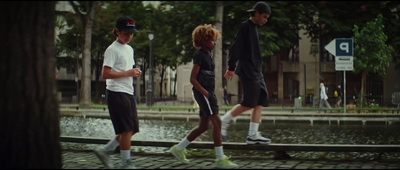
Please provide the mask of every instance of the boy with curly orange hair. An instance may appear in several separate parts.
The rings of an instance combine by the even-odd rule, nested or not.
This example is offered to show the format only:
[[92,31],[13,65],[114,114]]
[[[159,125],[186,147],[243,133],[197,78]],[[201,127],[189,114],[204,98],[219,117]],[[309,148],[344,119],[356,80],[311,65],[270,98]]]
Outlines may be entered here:
[[180,161],[184,163],[189,163],[185,156],[186,148],[189,144],[207,130],[209,122],[213,124],[213,129],[212,133],[216,156],[215,165],[218,168],[236,168],[238,165],[231,162],[228,157],[224,155],[221,136],[221,121],[218,115],[218,108],[217,99],[214,91],[215,89],[215,79],[214,70],[215,66],[211,52],[215,47],[215,43],[221,36],[218,30],[217,30],[207,23],[203,25],[200,25],[195,28],[192,33],[192,38],[193,46],[198,50],[194,53],[193,60],[193,65],[190,78],[190,81],[193,86],[192,90],[194,97],[200,108],[199,115],[200,116],[199,125],[192,130],[182,141],[170,148],[171,153]]

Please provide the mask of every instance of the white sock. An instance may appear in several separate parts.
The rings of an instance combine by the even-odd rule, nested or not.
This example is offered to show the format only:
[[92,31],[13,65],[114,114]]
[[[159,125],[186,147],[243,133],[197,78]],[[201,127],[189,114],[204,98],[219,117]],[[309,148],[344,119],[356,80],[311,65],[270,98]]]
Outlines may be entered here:
[[218,159],[222,158],[224,154],[223,150],[223,146],[219,146],[217,147],[213,147],[215,148],[216,158]]
[[222,121],[226,123],[230,123],[230,122],[233,118],[232,113],[231,115],[231,111],[228,111],[228,112],[224,114],[221,118],[221,122]]
[[259,123],[250,122],[248,135],[250,136],[255,135],[258,131]]
[[104,144],[104,148],[108,151],[113,151],[115,150],[118,145],[119,147],[119,143],[116,138],[115,136],[113,139],[109,141],[105,146]]
[[186,148],[191,142],[188,140],[187,140],[186,136],[182,141],[177,144],[177,148],[180,150],[182,150]]
[[122,160],[130,160],[131,158],[131,150],[120,150],[120,152]]

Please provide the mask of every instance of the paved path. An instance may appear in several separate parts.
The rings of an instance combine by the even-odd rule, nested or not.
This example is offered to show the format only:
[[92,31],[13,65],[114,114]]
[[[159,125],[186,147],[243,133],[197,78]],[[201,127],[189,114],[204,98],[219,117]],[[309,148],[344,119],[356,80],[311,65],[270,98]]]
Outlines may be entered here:
[[[395,161],[383,160],[378,161],[358,160],[352,160],[348,161],[340,160],[330,160],[308,159],[298,159],[294,158],[285,160],[276,160],[272,158],[254,157],[231,157],[231,160],[239,165],[239,169],[400,169],[400,160]],[[131,155],[137,169],[215,169],[214,164],[214,158],[209,156],[197,156],[187,157],[192,162],[189,164],[184,164],[179,162],[171,155],[167,153],[138,153],[136,152]],[[92,151],[82,150],[80,151],[63,151],[62,153],[63,169],[105,169],[99,160]],[[120,156],[118,153],[111,155],[111,158],[117,168],[119,164]]]

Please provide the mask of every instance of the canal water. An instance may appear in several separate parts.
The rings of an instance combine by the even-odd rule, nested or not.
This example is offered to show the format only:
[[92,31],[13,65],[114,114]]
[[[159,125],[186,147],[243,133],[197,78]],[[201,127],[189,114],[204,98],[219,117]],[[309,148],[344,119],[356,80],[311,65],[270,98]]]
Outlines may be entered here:
[[[314,124],[286,122],[275,123],[263,122],[260,124],[259,131],[263,136],[271,139],[273,143],[294,144],[361,144],[394,145],[400,145],[400,124],[368,124],[364,125],[360,124]],[[155,120],[139,120],[140,132],[131,137],[135,140],[179,141],[187,135],[198,123],[197,121],[161,120]],[[98,138],[111,138],[115,136],[110,119],[96,118],[70,117],[61,117],[60,122],[61,136],[74,136]],[[355,153],[305,152],[289,151],[288,154],[294,157],[301,158],[318,158],[341,159],[350,159],[359,158],[372,160],[375,159],[395,159],[400,160],[400,154],[396,153]],[[228,130],[228,137],[227,142],[244,142],[248,132],[249,122],[245,121],[239,121],[237,122],[232,122]],[[230,155],[253,155],[273,157],[273,152],[257,151],[242,151],[224,150],[225,154]],[[63,148],[80,149],[91,149],[99,145],[91,144],[62,143]],[[168,152],[169,148],[161,147],[143,147],[133,146],[132,150],[136,151],[155,152]],[[196,139],[196,141],[212,141],[211,134],[211,123],[209,130],[201,136]],[[200,153],[213,152],[210,150],[190,149],[191,152],[200,152]]]

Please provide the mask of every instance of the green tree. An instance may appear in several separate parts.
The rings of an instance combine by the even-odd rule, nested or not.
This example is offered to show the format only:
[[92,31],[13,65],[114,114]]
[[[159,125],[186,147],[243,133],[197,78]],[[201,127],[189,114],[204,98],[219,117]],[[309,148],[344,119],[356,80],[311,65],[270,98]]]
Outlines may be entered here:
[[[301,5],[286,1],[272,1],[267,3],[271,6],[272,13],[266,25],[259,28],[260,43],[262,56],[264,61],[268,61],[270,57],[279,52],[286,51],[294,45],[298,43],[299,38],[298,33],[300,20],[298,19],[300,14],[304,9]],[[234,39],[239,28],[239,24],[251,16],[245,11],[249,9],[258,1],[226,1],[224,4],[223,33],[223,49],[229,49],[231,43]],[[267,62],[263,63],[266,67]]]
[[3,23],[0,27],[0,36],[6,44],[0,47],[0,66],[1,70],[0,81],[2,85],[2,93],[0,96],[0,130],[1,134],[0,147],[0,169],[61,169],[62,165],[60,139],[59,116],[58,102],[56,97],[55,78],[55,51],[54,47],[55,37],[55,1],[29,2],[16,1],[14,2],[3,2],[0,3],[0,19]]
[[195,50],[192,45],[191,34],[194,28],[199,25],[206,24],[211,24],[216,21],[214,16],[215,12],[215,2],[209,1],[164,1],[160,4],[160,8],[164,13],[164,19],[166,23],[170,23],[171,27],[171,34],[177,36],[173,39],[175,40],[175,44],[171,44],[176,46],[173,52],[179,58],[178,63],[186,63],[192,61],[192,55]]
[[[172,27],[171,27],[168,19],[166,19],[164,11],[159,7],[154,7],[150,5],[145,7],[147,8],[149,15],[149,30],[152,30],[154,34],[154,39],[152,42],[153,54],[152,52],[154,70],[153,74],[158,73],[160,77],[159,88],[159,97],[162,97],[163,91],[164,90],[163,86],[163,82],[165,79],[165,75],[167,67],[169,67],[174,70],[176,68],[178,60],[179,59],[173,52],[176,47],[176,36],[172,32]],[[149,40],[145,41],[149,43]],[[146,48],[149,49],[149,47]]]
[[[162,1],[158,9],[154,11],[154,20],[158,21],[157,27],[154,27],[155,32],[154,49],[155,64],[163,68],[161,70],[167,68],[164,66],[168,66],[174,70],[179,65],[190,62],[192,59],[192,55],[195,50],[192,45],[191,34],[194,28],[199,25],[206,24],[213,24],[215,21],[215,2],[209,1]],[[174,91],[172,95],[176,94]]]
[[374,18],[381,13],[383,16],[383,23],[385,26],[384,31],[386,35],[390,35],[388,38],[387,43],[394,47],[393,60],[397,65],[396,67],[400,72],[400,52],[398,52],[400,48],[400,24],[399,20],[400,14],[400,2],[396,1],[328,1],[316,1],[310,2],[300,1],[300,5],[305,7],[301,15],[299,15],[299,19],[302,24],[302,28],[306,29],[308,35],[313,39],[320,39],[321,53],[323,50],[324,45],[328,43],[335,38],[350,37],[354,35],[352,31],[354,25],[363,25]]
[[[173,40],[178,43],[172,51],[178,59],[178,63],[186,63],[192,60],[192,55],[195,49],[192,47],[191,36],[191,32],[197,25],[204,24],[214,24],[216,21],[216,2],[208,1],[163,1],[160,6],[160,8],[164,14],[162,19],[167,19],[167,21],[171,27],[171,34],[176,36]],[[264,61],[268,61],[271,56],[278,52],[284,51],[298,43],[299,38],[298,33],[299,27],[297,26],[300,21],[298,17],[303,10],[305,10],[302,6],[289,2],[271,1],[269,3],[272,9],[272,14],[270,20],[266,25],[259,29],[260,39],[260,43],[262,51],[262,56]],[[258,1],[224,1],[223,6],[222,47],[223,51],[230,48],[230,44],[234,39],[239,28],[240,23],[249,18],[249,14],[245,11],[251,8]],[[262,64],[268,64],[267,62]]]
[[[375,73],[381,77],[385,76],[387,67],[389,66],[389,61],[391,57],[391,54],[393,51],[392,47],[386,44],[387,38],[388,38],[384,32],[384,26],[382,22],[383,17],[380,13],[375,20],[370,21],[361,29],[356,25],[354,25],[354,38],[354,73],[361,73],[361,96],[364,96],[366,87],[366,78],[369,73]],[[363,103],[364,97],[361,97],[361,108],[363,107]]]
[[263,63],[263,68],[266,69],[270,61],[270,57],[278,53],[285,53],[289,51],[289,49],[298,44],[300,38],[298,34],[299,28],[300,20],[298,19],[302,11],[306,9],[298,3],[294,3],[289,1],[273,1],[269,3],[271,7],[272,13],[267,23],[263,28],[259,29],[260,39],[260,46],[262,50],[261,52],[262,56],[266,62]]
[[81,87],[79,101],[79,106],[88,106],[92,104],[91,95],[91,82],[92,78],[91,71],[91,64],[92,30],[94,19],[98,3],[98,1],[69,1],[75,12],[77,18],[82,24],[84,32],[83,36],[84,40],[83,44],[82,67],[82,72]]
[[[74,88],[78,97],[79,93],[79,69],[81,65],[80,57],[82,57],[83,37],[83,29],[82,24],[78,19],[73,12],[67,11],[56,11],[57,13],[56,27],[58,34],[56,41],[56,56],[56,62],[57,68],[62,68],[60,67],[69,68],[75,72],[76,82],[76,87],[61,84],[57,87],[59,91],[68,92],[74,92]],[[62,55],[66,55],[68,57],[59,57]]]
[[[90,54],[89,61],[91,61],[81,65],[86,65],[90,63],[87,70],[94,73],[95,81],[95,97],[93,101],[96,102],[100,101],[100,96],[101,92],[99,80],[101,74],[103,55],[105,50],[111,42],[115,40],[115,37],[112,33],[117,17],[124,15],[128,15],[135,19],[138,24],[136,25],[140,31],[140,33],[134,36],[130,43],[135,49],[135,53],[137,64],[142,63],[145,65],[147,60],[144,60],[148,53],[147,24],[148,17],[141,1],[100,1],[96,6],[92,6],[95,10],[97,14],[94,16],[91,37]],[[68,55],[74,57],[83,52],[80,50],[84,43],[83,38],[85,26],[83,26],[82,17],[87,20],[87,16],[80,14],[66,13],[60,13],[65,17],[67,24],[71,29],[67,30],[65,34],[60,34],[57,43],[58,51],[64,50]],[[84,2],[75,3],[76,10],[86,11],[87,8],[92,4]],[[58,58],[58,66],[62,66],[71,63],[71,58]],[[77,48],[76,43],[77,45],[76,36],[79,35],[79,39],[78,44],[81,46]],[[145,72],[146,66],[141,69]],[[91,89],[86,91],[92,91]]]
[[[58,37],[56,40],[56,56],[60,56],[65,53],[65,54],[70,57],[57,57],[57,64],[56,64],[58,68],[62,67],[66,67],[73,63],[72,61],[78,59],[81,51],[81,45],[83,41],[82,33],[82,29],[78,29],[81,27],[76,27],[77,23],[76,24],[76,20],[66,19],[66,23],[61,22],[61,20],[57,22],[59,22],[59,26],[56,26],[57,29],[60,30],[66,29],[68,27],[73,27],[69,30],[68,30],[64,33],[59,33]],[[64,15],[63,13],[63,17],[66,18],[70,17],[70,15]]]
[[400,15],[400,1],[385,1],[381,3],[385,4],[384,5],[384,7],[381,11],[384,17],[383,20],[384,26],[385,24],[385,28],[384,30],[386,35],[390,35],[388,37],[387,43],[391,45],[393,47],[394,51],[392,55],[392,60],[395,65],[396,70],[400,73],[400,21],[399,23]]
[[320,1],[306,2],[302,1],[298,4],[303,7],[303,10],[299,16],[300,23],[302,24],[302,28],[306,30],[308,35],[313,39],[321,39],[322,43],[326,44],[330,42],[333,38],[342,37],[351,37],[353,34],[352,30],[354,24],[363,24],[370,20],[378,15],[382,9],[381,1]]

